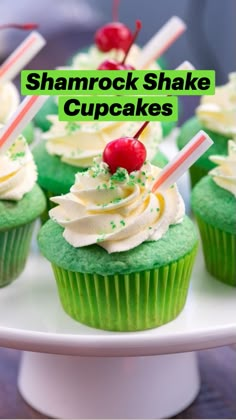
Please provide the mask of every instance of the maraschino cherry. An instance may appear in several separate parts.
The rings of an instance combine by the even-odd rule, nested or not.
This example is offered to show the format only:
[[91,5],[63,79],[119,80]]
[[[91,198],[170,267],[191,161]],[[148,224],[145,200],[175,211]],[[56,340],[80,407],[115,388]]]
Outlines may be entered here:
[[146,159],[146,149],[143,143],[138,140],[139,137],[149,122],[149,120],[143,124],[134,137],[123,137],[112,141],[107,144],[104,150],[103,155],[103,160],[109,167],[111,173],[114,174],[119,167],[126,169],[129,173],[140,169],[145,161]]
[[122,23],[118,21],[117,17],[118,13],[117,12],[118,10],[119,0],[113,0],[113,22],[107,24],[98,29],[95,35],[95,42],[99,50],[103,52],[108,52],[113,49],[120,49],[126,51],[129,45],[132,38],[132,34],[130,30],[127,26]]
[[30,30],[37,29],[38,28],[38,24],[33,23],[19,24],[15,23],[11,23],[9,24],[4,24],[0,25],[0,29],[11,29],[9,28],[13,29],[26,30]]
[[100,70],[132,70],[136,69],[134,67],[130,65],[125,63],[126,60],[131,48],[135,41],[141,29],[142,25],[140,20],[136,20],[136,26],[135,31],[129,44],[124,56],[123,60],[120,62],[118,62],[112,59],[108,59],[101,63],[98,68]]

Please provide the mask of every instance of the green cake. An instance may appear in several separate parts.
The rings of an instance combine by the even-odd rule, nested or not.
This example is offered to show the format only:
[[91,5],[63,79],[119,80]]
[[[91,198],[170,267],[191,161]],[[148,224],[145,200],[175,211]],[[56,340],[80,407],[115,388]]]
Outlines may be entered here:
[[42,213],[45,210],[46,202],[44,195],[39,186],[35,184],[37,177],[36,168],[31,154],[24,138],[20,136],[6,154],[0,156],[0,287],[6,286],[19,276],[24,268],[29,251],[33,230],[34,224],[36,220]]
[[236,143],[231,141],[229,144],[231,148],[229,151],[229,157],[212,156],[216,164],[221,165],[209,172],[209,175],[200,180],[193,189],[191,200],[192,206],[199,228],[202,240],[205,261],[207,270],[215,277],[219,280],[229,285],[236,287],[236,261],[235,257],[236,253]]
[[32,122],[30,122],[25,128],[22,132],[23,136],[24,136],[28,144],[32,144],[34,140],[34,126]]

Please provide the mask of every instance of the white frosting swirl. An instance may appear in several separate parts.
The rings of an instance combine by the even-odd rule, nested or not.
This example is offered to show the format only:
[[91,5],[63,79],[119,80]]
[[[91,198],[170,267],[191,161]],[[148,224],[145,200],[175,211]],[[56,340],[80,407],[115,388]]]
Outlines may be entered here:
[[170,225],[181,222],[184,215],[184,204],[175,184],[163,193],[156,192],[152,193],[152,187],[159,173],[160,169],[148,163],[144,164],[140,170],[128,174],[126,170],[121,168],[113,175],[109,172],[108,165],[97,158],[94,162],[94,166],[84,173],[78,173],[74,184],[67,195],[52,198],[53,202],[60,205],[50,210],[50,217],[60,225],[64,227],[63,235],[66,241],[74,247],[82,247],[97,243],[109,253],[126,251],[136,247],[145,241],[159,240],[167,231]]
[[228,156],[221,156],[215,155],[210,157],[210,160],[219,166],[209,172],[209,174],[213,179],[217,185],[224,189],[230,191],[236,198],[236,141],[228,140]]
[[13,83],[9,82],[2,84],[0,84],[0,122],[1,124],[5,124],[16,110],[18,106],[20,101],[20,97],[17,89]]
[[217,87],[215,91],[215,95],[211,96],[203,96],[201,99],[201,103],[196,112],[199,119],[207,128],[211,130],[222,134],[231,137],[236,137],[236,72],[229,75],[229,82],[223,86]]
[[35,184],[37,179],[37,170],[31,153],[26,141],[23,136],[19,136],[15,142],[5,154],[0,155],[0,200],[9,200],[18,201],[22,199],[25,194],[31,191]]
[[[122,61],[124,57],[124,50],[119,50],[113,49],[108,52],[102,52],[94,45],[92,45],[87,52],[81,52],[76,55],[73,59],[72,66],[69,68],[75,69],[86,70],[97,69],[102,62],[108,59],[113,59],[118,62]],[[131,48],[128,55],[127,60],[127,64],[131,65],[138,69],[139,59],[142,49],[135,44]],[[152,62],[148,68],[154,70],[159,70],[160,68],[156,62]]]
[[[52,125],[48,132],[47,131],[42,137],[47,140],[46,147],[49,154],[60,156],[62,161],[74,166],[83,167],[88,167],[92,165],[94,157],[102,153],[107,143],[114,139],[125,136],[133,136],[140,127],[140,122],[74,122],[71,123],[59,121],[57,115],[47,116]],[[150,160],[154,157],[157,151],[158,145],[162,137],[162,130],[160,122],[153,122],[147,127],[140,136],[139,140],[145,144],[147,151],[147,155]]]

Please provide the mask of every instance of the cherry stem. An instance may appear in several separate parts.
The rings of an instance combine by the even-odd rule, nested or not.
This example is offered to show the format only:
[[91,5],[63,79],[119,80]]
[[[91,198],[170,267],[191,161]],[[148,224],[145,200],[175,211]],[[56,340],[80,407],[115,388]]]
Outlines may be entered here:
[[140,20],[137,20],[136,22],[136,26],[135,31],[133,35],[132,39],[126,51],[123,59],[121,63],[122,64],[124,64],[129,53],[132,46],[137,38],[138,35],[142,27],[142,24]]
[[118,11],[120,0],[113,0],[112,16],[114,22],[117,22],[118,20]]
[[38,28],[38,24],[32,23],[20,24],[13,23],[9,24],[6,24],[0,25],[0,29],[4,29],[11,28],[23,30],[32,30]]
[[149,123],[151,121],[147,121],[143,123],[143,124],[134,136],[133,138],[136,139],[138,139],[141,134]]

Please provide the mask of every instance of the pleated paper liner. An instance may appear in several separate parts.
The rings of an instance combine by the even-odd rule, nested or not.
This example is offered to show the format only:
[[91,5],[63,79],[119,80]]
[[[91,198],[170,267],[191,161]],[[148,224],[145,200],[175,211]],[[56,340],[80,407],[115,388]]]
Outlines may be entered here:
[[19,276],[23,270],[28,256],[34,227],[34,222],[6,231],[0,232],[0,287],[3,287],[9,284]]
[[200,232],[203,246],[203,250],[206,267],[209,273],[222,282],[231,286],[236,287],[236,235],[229,233],[223,231],[215,227],[210,225],[197,216],[196,218]]
[[56,279],[60,298],[64,311],[74,319],[84,324],[100,329],[116,331],[135,331],[148,329],[160,326],[176,318],[183,308],[185,304],[193,265],[197,250],[197,244],[188,254],[176,261],[156,269],[144,271],[136,273],[111,275],[105,276],[93,274],[84,274],[65,270],[52,264]]

